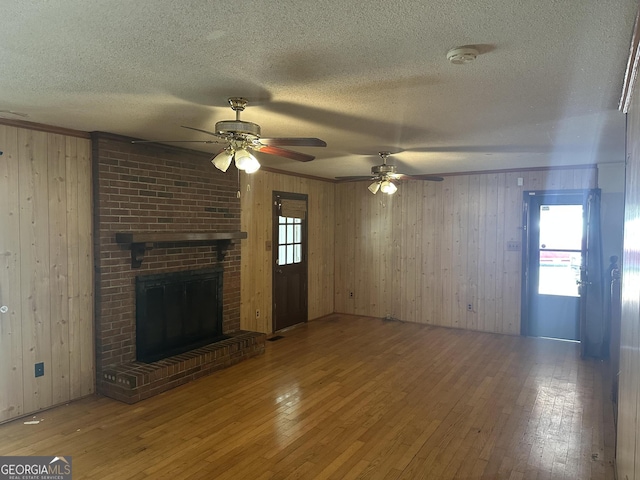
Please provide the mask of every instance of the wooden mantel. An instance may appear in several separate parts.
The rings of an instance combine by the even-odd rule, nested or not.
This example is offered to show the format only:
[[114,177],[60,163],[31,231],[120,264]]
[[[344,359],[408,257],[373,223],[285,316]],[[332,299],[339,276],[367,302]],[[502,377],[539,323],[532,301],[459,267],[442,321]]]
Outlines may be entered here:
[[218,260],[223,261],[230,244],[234,241],[247,238],[247,232],[235,231],[237,232],[122,232],[116,233],[116,242],[122,244],[129,244],[131,249],[132,268],[139,268],[144,258],[145,250],[153,248],[153,244],[180,243],[193,243],[197,242],[216,243],[218,250]]

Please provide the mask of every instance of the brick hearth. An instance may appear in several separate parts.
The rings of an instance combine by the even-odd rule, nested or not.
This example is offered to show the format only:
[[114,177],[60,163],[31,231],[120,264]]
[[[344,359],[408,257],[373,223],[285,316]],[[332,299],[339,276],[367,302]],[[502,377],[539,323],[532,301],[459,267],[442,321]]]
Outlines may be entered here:
[[148,364],[138,362],[103,368],[101,382],[103,395],[131,404],[186,383],[220,369],[228,367],[251,357],[264,353],[266,335],[261,333],[240,331],[231,335],[231,338],[179,355]]
[[[230,245],[223,260],[218,260],[218,246],[211,242],[176,242],[168,244],[155,244],[145,252],[144,259],[139,268],[132,268],[130,246],[116,242],[116,233],[175,232],[240,232],[240,201],[237,197],[237,175],[233,166],[224,174],[209,163],[210,154],[151,144],[131,144],[131,139],[103,133],[93,133],[93,144],[96,263],[96,364],[97,390],[102,394],[130,402],[158,393],[220,368],[264,351],[264,337],[240,331],[240,239]],[[136,363],[135,344],[135,276],[210,268],[215,266],[223,266],[223,333],[232,338],[218,347],[207,350],[200,349],[150,364]]]

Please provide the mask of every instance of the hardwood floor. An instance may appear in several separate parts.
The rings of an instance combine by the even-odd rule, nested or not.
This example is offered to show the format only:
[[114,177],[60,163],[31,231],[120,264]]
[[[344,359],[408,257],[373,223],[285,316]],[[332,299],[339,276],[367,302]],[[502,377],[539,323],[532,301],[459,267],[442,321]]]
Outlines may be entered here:
[[602,375],[606,365],[594,360],[579,360],[578,344],[540,339],[496,335],[360,317],[334,315],[285,332],[280,340],[267,343],[266,354],[131,406],[95,396],[37,414],[38,425],[24,425],[24,419],[0,425],[0,455],[72,455],[74,478],[125,479],[195,478],[210,479],[436,479],[613,479],[613,433],[611,403],[607,400]]

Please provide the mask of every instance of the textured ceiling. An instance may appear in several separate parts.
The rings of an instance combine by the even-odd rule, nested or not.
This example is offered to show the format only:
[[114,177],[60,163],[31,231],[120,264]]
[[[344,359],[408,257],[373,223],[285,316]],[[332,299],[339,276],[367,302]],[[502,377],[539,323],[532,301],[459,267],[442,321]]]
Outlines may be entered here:
[[[282,170],[325,177],[367,174],[378,150],[400,152],[392,157],[402,173],[436,173],[624,161],[624,115],[617,110],[637,5],[635,0],[491,0],[471,2],[448,0],[412,0],[353,2],[330,0],[228,1],[68,0],[3,0],[0,22],[0,109],[27,114],[28,118],[1,112],[0,117],[25,120],[86,131],[104,131],[150,140],[207,140],[206,135],[180,128],[181,124],[212,131],[216,121],[235,118],[226,101],[228,96],[245,96],[251,103],[241,118],[261,125],[263,137],[313,136],[326,140],[328,148],[292,148],[318,156],[314,162],[303,163],[268,155],[259,156],[264,165]],[[474,44],[482,53],[473,64],[453,66],[445,58],[449,48]],[[217,145],[191,144],[192,148],[215,152]]]

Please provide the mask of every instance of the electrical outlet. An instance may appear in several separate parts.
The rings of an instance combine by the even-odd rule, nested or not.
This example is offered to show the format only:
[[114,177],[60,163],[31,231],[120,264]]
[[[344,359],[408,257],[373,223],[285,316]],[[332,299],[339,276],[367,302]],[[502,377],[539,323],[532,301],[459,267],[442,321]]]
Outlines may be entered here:
[[256,309],[256,318],[260,318],[260,310],[258,309]]
[[468,304],[467,306],[467,310],[469,311],[473,311],[473,306],[472,304]]
[[507,251],[520,251],[520,242],[518,241],[507,241]]
[[35,364],[35,377],[39,377],[44,376],[44,362],[40,362]]
[[351,291],[349,293],[349,298],[354,298],[354,293],[355,292]]

